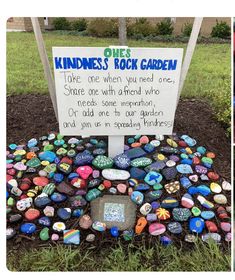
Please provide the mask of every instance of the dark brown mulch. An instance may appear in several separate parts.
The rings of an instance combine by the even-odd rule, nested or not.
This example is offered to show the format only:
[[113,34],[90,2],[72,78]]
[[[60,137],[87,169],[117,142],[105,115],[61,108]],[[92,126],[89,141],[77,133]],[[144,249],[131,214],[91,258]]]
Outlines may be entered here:
[[[174,128],[174,132],[178,134],[187,134],[197,140],[198,144],[205,146],[209,150],[214,152],[217,156],[214,167],[217,172],[225,179],[230,180],[231,176],[231,145],[230,140],[226,135],[226,129],[216,120],[208,103],[197,100],[181,100],[177,109]],[[7,143],[23,143],[32,138],[35,137],[37,138],[52,131],[58,131],[58,124],[55,117],[50,97],[46,95],[40,95],[32,94],[30,95],[11,96],[7,97]]]

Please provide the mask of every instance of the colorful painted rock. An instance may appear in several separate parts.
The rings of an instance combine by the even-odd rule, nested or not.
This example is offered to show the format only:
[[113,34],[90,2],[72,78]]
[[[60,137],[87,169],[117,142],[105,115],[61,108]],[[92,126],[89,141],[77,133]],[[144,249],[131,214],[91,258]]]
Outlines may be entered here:
[[91,227],[93,222],[92,221],[91,217],[88,215],[84,215],[80,218],[79,222],[79,226],[83,229],[87,229]]
[[213,200],[214,198],[214,201],[218,204],[226,204],[227,203],[227,199],[225,195],[221,194],[216,194],[218,195],[214,195]]
[[32,221],[36,219],[40,216],[40,211],[36,209],[30,208],[25,212],[25,217],[28,221]]
[[174,208],[172,212],[173,217],[175,221],[187,221],[191,215],[191,211],[189,209],[185,208]]
[[201,213],[201,217],[205,220],[209,220],[215,217],[215,213],[212,211],[202,211]]
[[40,231],[39,236],[42,241],[46,241],[49,240],[50,236],[49,235],[49,229],[50,228],[46,227],[44,228]]
[[121,155],[116,155],[118,156],[114,157],[113,161],[114,159],[114,163],[118,168],[122,169],[125,169],[129,167],[131,163],[131,161],[129,157],[125,154],[119,154]]
[[81,166],[77,168],[76,171],[80,176],[82,179],[86,179],[92,174],[93,170],[90,166]]
[[36,225],[32,223],[25,223],[21,225],[20,230],[21,232],[27,234],[31,234],[35,232],[36,230]]
[[92,161],[92,165],[97,168],[100,169],[104,169],[111,168],[113,165],[113,159],[107,157],[103,155],[99,155]]
[[137,234],[141,234],[146,226],[147,225],[147,221],[144,217],[140,217],[137,221],[135,228],[135,233]]
[[167,210],[163,208],[158,208],[156,211],[157,218],[160,220],[166,220],[170,218],[170,212]]
[[66,227],[64,223],[62,222],[57,222],[53,224],[53,230],[59,232],[60,232],[64,231]]
[[131,161],[131,166],[136,167],[144,167],[151,164],[152,163],[152,159],[145,157],[139,157],[141,158],[137,158]]
[[180,190],[180,185],[179,181],[176,181],[172,182],[167,184],[166,183],[164,187],[167,192],[168,193],[170,194],[175,193]]
[[157,184],[155,183],[159,183],[161,182],[163,177],[162,176],[161,174],[154,171],[150,171],[145,177],[144,180],[147,184],[152,185]]
[[193,172],[193,171],[190,165],[186,164],[180,164],[176,166],[177,171],[182,174],[192,174]]
[[48,178],[44,177],[34,177],[33,179],[33,183],[37,186],[42,186],[42,187],[46,186],[49,182]]
[[174,234],[178,234],[182,233],[182,227],[180,223],[178,222],[170,222],[167,226],[167,228],[170,232]]
[[181,205],[186,208],[190,208],[189,209],[193,207],[194,206],[194,202],[192,196],[190,194],[186,193],[187,194],[184,194],[181,200]]
[[207,228],[209,232],[217,232],[218,230],[218,229],[215,223],[211,221],[207,221],[205,222],[206,228]]
[[217,243],[220,243],[221,239],[221,235],[220,235],[217,233],[207,233],[203,235],[202,234],[202,238],[203,242],[206,242],[207,243],[211,241],[211,240]]
[[173,167],[164,168],[162,171],[162,173],[166,180],[170,180],[169,181],[174,179],[176,177],[177,173],[177,169],[173,166]]
[[100,196],[101,195],[101,191],[97,189],[92,189],[91,191],[90,189],[86,195],[86,199],[87,201],[91,201]]
[[210,188],[213,193],[218,193],[216,194],[221,193],[222,189],[220,185],[217,183],[213,182],[210,184]]
[[177,199],[170,197],[165,198],[162,202],[161,205],[162,208],[166,208],[166,209],[178,207],[179,203]]
[[166,229],[165,225],[164,225],[160,223],[153,223],[149,225],[149,233],[154,236],[157,236],[163,234],[166,230]]
[[145,216],[149,213],[151,212],[152,208],[151,204],[147,203],[145,203],[145,204],[141,206],[140,211],[141,214]]
[[198,196],[197,197],[198,202],[199,201],[202,206],[208,209],[212,209],[214,206],[214,204],[204,198],[204,197],[200,195]]
[[198,234],[202,232],[205,226],[205,224],[204,220],[198,217],[193,217],[195,218],[191,218],[189,221],[189,228],[191,232],[198,233]]
[[94,223],[93,221],[92,228],[97,231],[102,232],[106,230],[106,224],[98,221],[95,221]]
[[201,210],[197,207],[194,206],[191,210],[192,214],[197,217],[198,216],[201,214]]
[[70,230],[64,230],[63,233],[63,240],[64,244],[70,244],[79,245],[80,243],[80,231],[78,230],[72,229],[68,229]]
[[141,192],[137,191],[134,191],[131,195],[131,199],[135,204],[140,205],[142,204],[144,197],[144,196]]

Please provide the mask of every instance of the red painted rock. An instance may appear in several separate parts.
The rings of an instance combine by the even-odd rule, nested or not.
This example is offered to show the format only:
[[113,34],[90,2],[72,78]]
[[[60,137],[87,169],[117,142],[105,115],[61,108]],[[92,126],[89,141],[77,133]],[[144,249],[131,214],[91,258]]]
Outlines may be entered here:
[[124,184],[118,184],[117,186],[117,190],[121,193],[125,193],[127,189],[127,186]]
[[165,225],[158,223],[152,223],[151,225],[150,223],[149,229],[149,233],[152,235],[156,236],[161,234],[165,232],[166,230],[166,229]]
[[86,179],[92,174],[93,170],[90,166],[81,166],[77,168],[76,171],[82,179]]
[[23,194],[20,196],[20,200],[27,198],[29,197],[25,194]]
[[217,232],[218,230],[218,229],[215,223],[211,221],[206,221],[205,223],[207,228],[209,232]]
[[200,164],[200,159],[198,157],[194,157],[193,160],[193,164],[197,165]]
[[25,218],[30,221],[37,219],[40,215],[40,211],[36,209],[31,208],[29,209],[25,212]]
[[145,144],[149,143],[149,138],[148,137],[144,135],[145,136],[142,136],[139,140],[139,141],[141,144]]
[[188,146],[186,142],[182,140],[181,139],[178,143],[179,146],[182,147],[187,147]]
[[71,159],[68,157],[63,157],[60,162],[61,163],[66,163],[70,165],[74,164],[73,163],[72,159]]
[[12,176],[8,174],[6,176],[6,180],[7,182],[13,179],[13,176]]
[[105,188],[110,188],[112,184],[111,181],[107,180],[104,180],[102,184],[103,184]]
[[28,178],[24,178],[22,181],[21,186],[20,184],[20,189],[23,191],[28,190],[30,187],[32,183],[30,179]]
[[72,178],[71,184],[75,187],[79,189],[85,188],[86,184],[84,180],[80,178],[74,178],[73,180]]
[[221,222],[220,226],[223,231],[226,232],[230,232],[231,230],[231,224],[227,222]]
[[49,182],[48,178],[44,177],[37,177],[33,178],[33,183],[38,186],[42,186],[42,187],[46,186]]
[[221,206],[219,208],[218,206],[217,213],[220,219],[225,219],[229,218],[229,217],[225,208]]
[[213,172],[208,172],[207,176],[212,180],[215,181],[219,179],[219,175],[217,173]]
[[8,169],[7,172],[8,174],[14,176],[16,174],[16,170],[12,168],[10,169]]

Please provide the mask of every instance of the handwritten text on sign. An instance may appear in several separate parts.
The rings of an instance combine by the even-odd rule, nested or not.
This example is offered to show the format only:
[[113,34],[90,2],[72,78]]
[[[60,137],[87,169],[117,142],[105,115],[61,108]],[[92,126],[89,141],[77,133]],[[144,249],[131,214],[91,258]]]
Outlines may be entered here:
[[53,47],[53,55],[60,133],[64,135],[129,135],[138,134],[171,134],[173,127],[181,68],[183,49],[173,48],[124,48],[118,47],[104,48]]

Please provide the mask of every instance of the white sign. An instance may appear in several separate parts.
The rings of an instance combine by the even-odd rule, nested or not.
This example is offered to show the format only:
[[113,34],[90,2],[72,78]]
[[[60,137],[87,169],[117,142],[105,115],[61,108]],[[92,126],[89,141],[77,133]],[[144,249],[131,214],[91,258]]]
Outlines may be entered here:
[[182,48],[144,48],[110,47],[106,48],[66,47],[53,47],[53,58],[55,78],[60,133],[64,135],[106,135],[163,134],[168,135],[172,134],[179,84],[183,52]]

